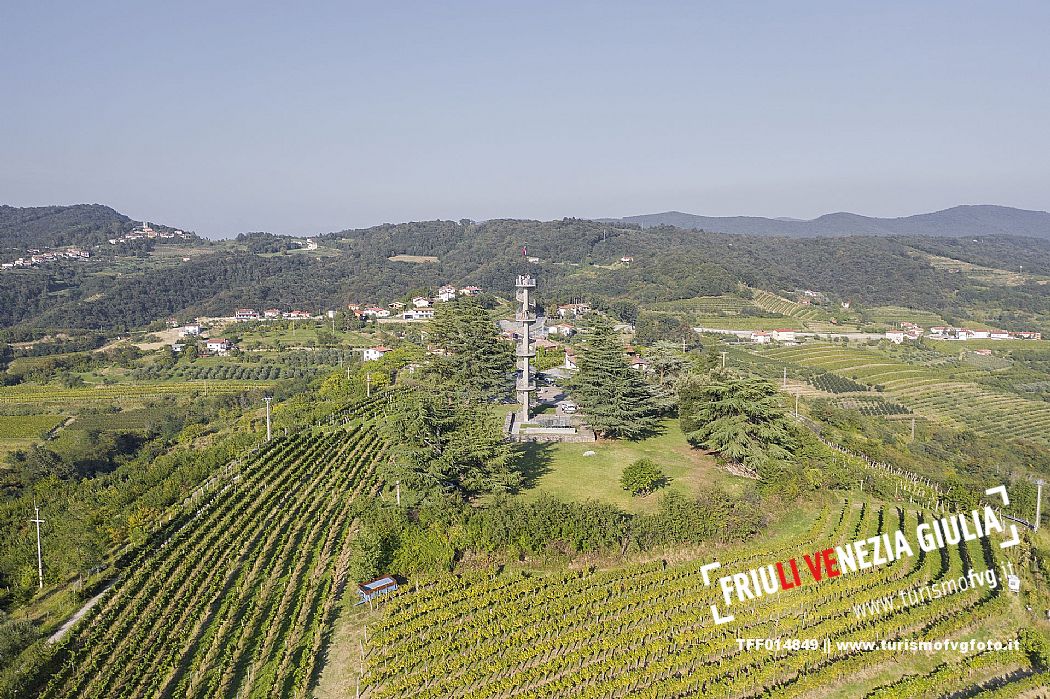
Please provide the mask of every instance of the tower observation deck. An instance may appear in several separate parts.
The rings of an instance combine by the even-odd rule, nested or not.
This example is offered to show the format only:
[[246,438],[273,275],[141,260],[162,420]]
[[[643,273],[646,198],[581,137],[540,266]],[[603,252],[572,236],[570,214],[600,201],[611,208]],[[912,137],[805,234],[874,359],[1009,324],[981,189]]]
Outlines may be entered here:
[[536,390],[536,385],[531,376],[531,359],[536,356],[531,337],[532,326],[536,323],[535,302],[531,294],[537,284],[535,280],[529,273],[516,277],[516,296],[519,306],[514,319],[522,324],[522,329],[516,355],[520,375],[515,385],[519,406],[518,424],[524,424],[529,421],[532,395]]

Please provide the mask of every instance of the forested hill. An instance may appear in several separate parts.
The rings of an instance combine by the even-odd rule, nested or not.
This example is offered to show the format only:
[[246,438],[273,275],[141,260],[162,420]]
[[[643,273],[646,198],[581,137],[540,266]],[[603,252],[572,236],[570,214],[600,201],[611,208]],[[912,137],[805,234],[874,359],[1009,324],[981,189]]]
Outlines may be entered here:
[[[542,301],[551,302],[578,296],[658,301],[732,292],[742,283],[771,290],[813,288],[861,303],[906,305],[934,309],[987,302],[1050,312],[1050,285],[979,286],[971,278],[929,264],[929,255],[943,255],[1010,270],[1022,263],[1028,272],[1050,274],[1050,240],[1002,237],[950,239],[893,237],[793,238],[706,234],[669,227],[642,228],[636,225],[568,219],[545,222],[516,220],[416,222],[332,233],[315,238],[318,249],[285,249],[259,237],[202,246],[192,259],[157,268],[149,256],[136,273],[124,261],[117,275],[101,260],[75,265],[73,271],[46,268],[0,273],[0,325],[47,328],[133,328],[172,315],[188,318],[198,314],[227,314],[238,306],[300,308],[316,311],[345,307],[348,301],[384,304],[408,294],[432,292],[442,283],[475,284],[495,293],[510,293],[514,276],[525,269],[521,246],[539,261],[528,267],[542,279]],[[619,262],[623,256],[634,258],[630,265]]]
[[646,227],[668,225],[682,228],[727,233],[802,237],[807,236],[843,236],[847,235],[882,236],[968,236],[1013,235],[1050,239],[1050,213],[991,205],[959,206],[935,212],[896,218],[878,218],[843,212],[827,214],[811,220],[782,219],[746,216],[726,217],[703,216],[675,211],[613,219]]
[[109,207],[97,204],[81,204],[69,206],[26,207],[22,208],[0,205],[0,249],[48,248],[73,245],[87,246],[105,243],[107,239],[130,231],[135,224],[131,219]]

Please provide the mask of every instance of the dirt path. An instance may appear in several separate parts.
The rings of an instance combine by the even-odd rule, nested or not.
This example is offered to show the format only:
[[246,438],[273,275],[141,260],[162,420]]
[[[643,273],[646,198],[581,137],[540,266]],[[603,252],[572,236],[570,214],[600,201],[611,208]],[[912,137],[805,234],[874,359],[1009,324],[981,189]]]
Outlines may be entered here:
[[365,632],[364,625],[370,616],[365,606],[353,606],[356,595],[344,594],[339,615],[335,621],[332,635],[321,661],[323,665],[317,684],[312,694],[313,699],[348,699],[356,697],[358,677],[363,665],[361,650]]
[[55,643],[59,641],[66,635],[76,622],[80,620],[88,611],[95,606],[112,586],[114,582],[110,582],[103,590],[93,597],[55,632],[48,640],[49,643]]

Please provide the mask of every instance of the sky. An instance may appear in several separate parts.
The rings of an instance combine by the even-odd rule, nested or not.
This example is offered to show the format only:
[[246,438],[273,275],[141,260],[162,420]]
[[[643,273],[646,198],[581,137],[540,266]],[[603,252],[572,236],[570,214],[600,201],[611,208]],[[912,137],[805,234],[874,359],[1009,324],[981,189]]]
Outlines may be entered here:
[[730,2],[348,2],[68,2],[43,0],[0,5],[0,203],[21,206],[101,202],[131,216],[223,237],[246,231],[307,234],[416,219],[610,217],[675,210],[706,215],[814,216],[844,210],[875,216],[907,215],[963,204],[995,204],[1050,210],[1050,41],[1050,2],[1036,1]]

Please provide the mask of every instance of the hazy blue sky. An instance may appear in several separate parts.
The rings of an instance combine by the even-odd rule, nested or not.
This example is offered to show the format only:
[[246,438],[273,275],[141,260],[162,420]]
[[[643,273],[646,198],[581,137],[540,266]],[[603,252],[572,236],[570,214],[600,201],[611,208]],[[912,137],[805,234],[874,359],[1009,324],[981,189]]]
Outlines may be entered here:
[[710,215],[745,214],[808,217],[839,209],[874,215],[904,215],[967,202],[1050,209],[1050,2],[586,2],[107,2],[11,2],[0,5],[0,204],[101,202],[123,212],[217,236],[248,230],[301,233],[432,218],[618,216],[674,209]]

